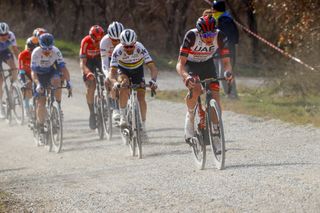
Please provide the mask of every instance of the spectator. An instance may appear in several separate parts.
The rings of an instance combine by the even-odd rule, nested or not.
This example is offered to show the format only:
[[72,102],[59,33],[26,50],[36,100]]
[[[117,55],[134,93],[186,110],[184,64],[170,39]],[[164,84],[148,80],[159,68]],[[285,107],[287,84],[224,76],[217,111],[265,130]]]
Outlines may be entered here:
[[[217,25],[219,30],[223,32],[227,37],[228,38],[229,48],[231,55],[231,63],[234,71],[236,60],[236,44],[238,44],[239,38],[239,33],[236,25],[231,15],[226,11],[225,2],[222,0],[218,0],[213,2],[212,6],[213,16],[217,21]],[[231,98],[238,98],[238,96],[236,88],[235,80],[234,80],[231,86],[231,90],[229,95],[227,95]],[[221,64],[218,60],[217,66],[218,64],[218,68],[220,75],[223,75],[223,72],[221,72],[222,68],[221,69]],[[225,92],[226,94],[227,88],[226,82],[223,82],[222,85]]]

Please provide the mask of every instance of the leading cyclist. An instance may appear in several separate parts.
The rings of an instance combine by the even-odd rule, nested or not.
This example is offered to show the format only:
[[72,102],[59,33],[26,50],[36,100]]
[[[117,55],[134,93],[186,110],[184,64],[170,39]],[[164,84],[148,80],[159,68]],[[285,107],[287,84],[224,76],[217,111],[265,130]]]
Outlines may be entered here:
[[[35,48],[32,53],[31,58],[32,79],[35,84],[36,88],[34,94],[37,98],[37,120],[40,131],[40,133],[44,133],[44,125],[46,114],[46,110],[45,106],[46,102],[45,89],[46,88],[51,85],[57,88],[57,87],[61,86],[61,79],[62,73],[66,80],[66,86],[71,92],[71,87],[70,76],[69,72],[65,65],[63,57],[59,49],[54,46],[54,37],[48,33],[43,33],[39,38],[39,47]],[[55,94],[57,103],[61,103],[61,89],[57,89]]]
[[[16,81],[17,77],[17,68],[14,59],[13,55],[9,48],[11,47],[14,54],[17,59],[18,59],[19,51],[17,45],[16,39],[14,33],[9,30],[9,26],[5,23],[4,22],[0,22],[0,65],[1,67],[3,62],[4,62],[10,67],[12,76],[11,81],[12,82]],[[2,102],[2,97],[3,93],[2,89],[3,81],[2,77],[0,77],[0,118],[4,118],[5,116],[4,110]]]
[[[181,47],[177,65],[176,67],[177,71],[182,78],[187,88],[193,90],[193,95],[190,99],[186,97],[186,103],[188,110],[186,114],[185,127],[185,137],[186,143],[191,144],[190,140],[194,135],[194,109],[198,98],[201,93],[201,85],[195,82],[197,78],[201,80],[209,78],[217,78],[217,75],[213,59],[213,55],[217,53],[222,57],[222,62],[224,66],[226,80],[231,81],[233,78],[231,74],[232,67],[230,61],[227,39],[224,34],[216,29],[216,20],[211,16],[204,16],[197,19],[196,28],[189,30],[186,34]],[[215,82],[210,84],[210,89],[212,92],[212,96],[220,106],[219,87],[219,82]],[[217,129],[217,126],[213,127]]]
[[[111,62],[110,67],[111,67],[109,79],[110,79],[116,89],[120,85],[122,86],[129,85],[129,83],[136,84],[145,84],[143,65],[146,64],[151,72],[151,80],[148,82],[152,89],[156,89],[157,85],[156,81],[157,79],[158,71],[155,65],[146,48],[139,42],[137,42],[137,37],[135,32],[130,29],[125,29],[120,35],[120,44],[116,46],[112,54]],[[119,107],[120,105],[120,127],[123,127],[127,125],[126,117],[125,116],[127,103],[129,96],[129,92],[128,88],[120,88]],[[145,89],[140,87],[137,91],[138,100],[139,102],[142,120],[142,125],[144,136],[146,136],[146,132],[145,123],[146,119],[147,105],[145,99]],[[117,80],[117,72],[119,68],[119,75]]]

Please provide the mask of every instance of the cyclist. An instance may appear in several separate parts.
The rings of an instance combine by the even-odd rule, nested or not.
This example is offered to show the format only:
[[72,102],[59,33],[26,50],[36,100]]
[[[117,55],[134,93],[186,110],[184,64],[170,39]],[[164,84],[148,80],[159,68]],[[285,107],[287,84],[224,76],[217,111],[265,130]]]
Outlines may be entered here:
[[[108,72],[110,67],[110,62],[112,53],[116,45],[120,44],[120,34],[124,29],[123,25],[120,23],[115,21],[111,23],[108,27],[107,33],[102,39],[100,43],[100,49],[102,65],[102,69],[106,77],[108,79]],[[119,107],[115,100],[111,99],[112,100],[111,102],[113,106],[114,111],[113,112],[113,120],[120,120]],[[106,80],[106,86],[108,89],[108,81],[109,80]],[[115,97],[114,93],[112,97]]]
[[[0,65],[1,67],[3,62],[4,62],[10,67],[12,76],[11,81],[12,82],[14,82],[17,78],[17,70],[13,55],[9,48],[11,47],[14,54],[16,58],[18,58],[19,52],[17,45],[16,39],[14,33],[9,30],[9,26],[5,23],[4,22],[0,22]],[[3,92],[2,90],[3,80],[1,76],[0,79],[0,118],[4,118],[5,115],[3,106],[2,101],[2,96]]]
[[[32,91],[30,90],[32,87],[31,68],[30,69],[32,51],[37,47],[37,44],[33,42],[33,38],[29,37],[26,41],[26,49],[20,53],[18,57],[19,69],[19,78],[21,82],[23,90],[24,104],[25,111],[27,116],[29,116],[29,101],[32,96]],[[31,88],[26,90],[25,89],[25,88]]]
[[[133,84],[145,84],[143,65],[145,63],[148,67],[151,72],[151,79],[149,82],[151,89],[155,90],[157,87],[156,79],[157,80],[158,71],[155,65],[146,48],[139,42],[137,42],[137,37],[135,32],[130,29],[125,29],[120,35],[120,44],[116,46],[112,54],[110,68],[110,75],[109,77],[115,88],[122,86],[129,85],[129,78]],[[120,88],[119,107],[120,105],[120,127],[126,126],[126,120],[125,115],[127,103],[129,95],[129,90],[126,88]],[[146,133],[145,124],[146,119],[147,105],[145,99],[145,88],[141,88],[137,90],[137,94],[141,112],[143,132]],[[119,75],[117,80],[117,72],[119,68]]]
[[104,35],[104,29],[98,25],[93,25],[89,31],[89,35],[83,38],[81,42],[80,55],[80,65],[82,72],[83,76],[83,80],[85,84],[87,89],[86,98],[90,113],[89,122],[89,126],[92,130],[96,129],[96,120],[94,110],[94,94],[96,87],[95,75],[96,69],[101,70],[100,44],[100,42]]
[[[45,90],[46,87],[51,85],[58,88],[61,84],[60,77],[62,72],[65,77],[67,81],[66,86],[71,91],[71,85],[69,72],[65,65],[63,57],[59,49],[54,46],[54,37],[48,33],[43,33],[39,38],[39,47],[35,48],[31,56],[31,60],[32,78],[36,88],[35,87],[34,95],[37,99],[37,120],[41,134],[44,132],[44,124],[46,115],[46,111],[45,104],[46,103]],[[57,89],[55,94],[57,102],[61,104],[61,89]]]
[[[198,78],[202,80],[209,78],[216,78],[217,76],[213,59],[213,54],[218,53],[221,55],[225,70],[225,76],[228,81],[232,81],[231,69],[232,71],[229,55],[229,51],[226,37],[221,32],[216,29],[216,24],[215,19],[211,16],[202,16],[197,20],[195,29],[189,30],[186,34],[181,47],[177,65],[176,67],[177,71],[182,78],[187,88],[193,90],[193,95],[191,99],[186,97],[186,103],[188,110],[186,114],[185,127],[185,137],[186,143],[190,144],[190,138],[194,136],[194,110],[198,96],[201,94],[201,85],[194,81]],[[219,89],[219,82],[215,82],[210,84],[210,89],[212,92],[212,96],[218,103],[220,106]]]

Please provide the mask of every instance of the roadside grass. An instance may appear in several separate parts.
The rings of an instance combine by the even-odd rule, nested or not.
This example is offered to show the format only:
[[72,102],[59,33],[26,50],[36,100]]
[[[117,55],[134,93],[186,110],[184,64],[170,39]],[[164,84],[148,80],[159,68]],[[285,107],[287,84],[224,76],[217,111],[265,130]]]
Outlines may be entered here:
[[9,208],[8,203],[9,205],[8,196],[9,198],[8,194],[0,190],[0,213],[4,212],[8,212],[8,206]]
[[[67,41],[61,40],[55,40],[55,46],[57,46],[60,50],[62,53],[64,57],[69,57],[74,58],[79,56],[80,42],[79,44],[74,42]],[[26,39],[23,39],[19,38],[18,40],[17,38],[18,47],[21,52],[24,48],[25,50],[25,43]]]
[[[279,119],[286,122],[290,122],[296,124],[311,124],[317,127],[320,127],[320,97],[316,96],[311,96],[303,98],[295,96],[284,96],[280,94],[273,94],[271,89],[265,88],[258,90],[238,87],[240,99],[238,100],[231,100],[222,95],[221,94],[223,110],[226,110],[244,114],[258,116],[267,119]],[[156,98],[162,100],[167,100],[177,102],[184,102],[184,98],[187,90],[178,90],[176,91],[158,91]]]

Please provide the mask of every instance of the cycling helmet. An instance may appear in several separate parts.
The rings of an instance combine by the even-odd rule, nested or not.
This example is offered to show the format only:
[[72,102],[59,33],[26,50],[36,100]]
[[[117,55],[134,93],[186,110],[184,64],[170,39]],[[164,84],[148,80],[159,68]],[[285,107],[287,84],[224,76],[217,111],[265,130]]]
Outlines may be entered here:
[[211,16],[202,16],[197,20],[196,27],[199,33],[215,32],[216,28],[216,23],[215,19]]
[[113,39],[119,39],[119,37],[121,33],[124,29],[123,25],[121,23],[117,22],[112,22],[109,26],[107,31],[110,38]]
[[89,33],[90,36],[93,40],[97,42],[101,40],[104,35],[104,31],[102,27],[98,25],[95,25],[91,27]]
[[34,37],[29,37],[26,41],[26,45],[27,49],[31,50],[31,51],[36,47],[38,46],[37,43],[34,43],[33,38]]
[[36,28],[33,32],[33,36],[39,38],[39,36],[43,34],[43,33],[47,33],[47,30],[43,28]]
[[0,34],[4,35],[9,33],[9,26],[4,22],[0,22]]
[[137,36],[135,32],[131,29],[127,29],[123,31],[122,32],[120,35],[120,41],[122,45],[130,45],[134,44],[137,40]]
[[39,40],[39,44],[42,49],[47,50],[51,50],[54,44],[54,38],[52,34],[48,33],[43,33],[45,34],[40,35]]

